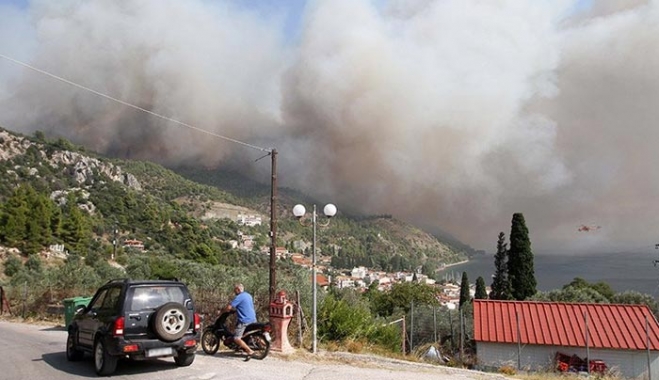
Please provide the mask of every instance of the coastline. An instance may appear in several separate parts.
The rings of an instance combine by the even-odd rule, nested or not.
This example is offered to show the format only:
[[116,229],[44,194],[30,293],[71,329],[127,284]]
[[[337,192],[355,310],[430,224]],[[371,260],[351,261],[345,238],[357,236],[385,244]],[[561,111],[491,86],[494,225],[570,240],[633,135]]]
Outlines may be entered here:
[[450,267],[459,265],[464,264],[469,262],[469,259],[458,262],[449,264],[444,264],[442,268],[438,271],[442,271]]
[[[643,250],[622,254],[609,252],[574,255],[542,254],[534,255],[534,271],[538,291],[549,291],[560,288],[579,277],[591,283],[604,282],[610,285],[615,292],[621,292],[632,290],[655,297],[659,297],[659,285],[658,268],[651,264],[652,260],[657,257],[657,251],[653,246]],[[460,280],[459,276],[464,270],[471,281],[481,276],[486,281],[486,285],[490,285],[492,277],[496,270],[493,255],[474,255],[468,262],[457,267],[448,267],[439,271],[437,278],[442,279],[446,277]]]

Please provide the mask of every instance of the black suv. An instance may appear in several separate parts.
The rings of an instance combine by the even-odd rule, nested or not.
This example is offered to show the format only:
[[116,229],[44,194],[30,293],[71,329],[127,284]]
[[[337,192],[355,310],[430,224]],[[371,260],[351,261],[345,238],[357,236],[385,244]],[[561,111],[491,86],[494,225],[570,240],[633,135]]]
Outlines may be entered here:
[[194,303],[186,286],[183,282],[168,280],[144,280],[140,281],[123,279],[109,281],[98,290],[87,307],[80,306],[68,328],[66,351],[68,361],[81,360],[87,351],[93,355],[96,373],[104,376],[112,374],[116,368],[118,359],[125,358],[140,360],[159,357],[173,356],[177,366],[189,366],[193,363],[201,331],[201,320],[199,315],[194,312]]

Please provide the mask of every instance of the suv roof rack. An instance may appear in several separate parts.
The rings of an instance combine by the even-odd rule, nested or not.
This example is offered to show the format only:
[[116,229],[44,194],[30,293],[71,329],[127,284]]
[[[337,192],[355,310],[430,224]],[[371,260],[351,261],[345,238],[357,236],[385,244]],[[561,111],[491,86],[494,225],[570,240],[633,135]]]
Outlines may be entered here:
[[116,279],[111,279],[106,282],[106,284],[112,283],[115,282],[128,282],[132,280],[129,278],[118,278]]
[[175,277],[164,277],[160,276],[156,279],[160,280],[171,281],[177,281],[178,283],[179,279]]
[[159,276],[158,278],[154,279],[134,280],[131,278],[123,278],[111,279],[106,282],[106,284],[115,283],[124,283],[143,282],[147,283],[156,281],[167,281],[180,282],[179,278],[173,277],[165,277]]

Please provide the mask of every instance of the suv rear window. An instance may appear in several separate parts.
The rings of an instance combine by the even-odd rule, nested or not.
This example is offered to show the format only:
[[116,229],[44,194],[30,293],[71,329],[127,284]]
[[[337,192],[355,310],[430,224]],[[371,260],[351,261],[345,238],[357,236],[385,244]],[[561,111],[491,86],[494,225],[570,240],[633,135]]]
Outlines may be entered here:
[[98,296],[92,303],[89,307],[90,310],[101,311],[107,312],[116,310],[119,305],[118,304],[121,292],[121,287],[112,287],[100,291]]
[[176,302],[181,304],[185,304],[185,296],[182,288],[177,286],[150,286],[146,287],[136,287],[131,289],[134,293],[131,297],[130,293],[128,299],[133,300],[129,306],[131,311],[156,309],[166,303],[171,302]]

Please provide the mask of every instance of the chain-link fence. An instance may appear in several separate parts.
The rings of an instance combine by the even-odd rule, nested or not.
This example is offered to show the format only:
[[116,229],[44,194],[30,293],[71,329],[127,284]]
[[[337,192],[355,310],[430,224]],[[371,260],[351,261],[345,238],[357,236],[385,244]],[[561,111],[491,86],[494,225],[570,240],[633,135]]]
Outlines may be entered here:
[[[33,286],[27,282],[19,286],[6,285],[0,286],[0,316],[9,315],[26,319],[33,318],[42,320],[59,321],[64,327],[66,318],[65,303],[67,299],[93,296],[98,288],[85,288],[79,287],[67,289],[53,289]],[[227,289],[202,288],[193,287],[189,288],[196,305],[196,311],[202,316],[204,324],[213,323],[219,314],[220,310],[229,303],[233,296]],[[288,329],[290,342],[294,347],[311,347],[311,333],[308,326],[310,316],[299,313],[298,302],[294,293],[289,300],[296,305],[294,318],[292,319]],[[257,290],[253,296],[258,321],[269,321],[269,296],[266,288],[266,292]]]
[[463,362],[473,354],[473,321],[471,307],[467,305],[461,309],[451,309],[445,306],[416,304],[412,303],[408,312],[405,317],[406,335],[406,353],[413,353],[421,350],[425,351],[431,346],[438,350],[444,357]]
[[[2,285],[2,289],[3,305],[2,313],[22,317],[44,317],[55,316],[62,313],[63,300],[74,297],[90,297],[95,294],[97,287],[89,288],[79,287],[63,289],[36,287],[27,283],[20,285]],[[192,297],[195,301],[197,312],[201,315],[210,317],[217,316],[218,312],[234,298],[224,289],[209,289],[191,288]],[[265,295],[254,296],[255,306],[260,320],[267,320],[269,297],[266,293]]]
[[[451,310],[445,306],[417,304],[412,303],[406,315],[391,323],[397,325],[399,329],[405,328],[404,350],[408,353],[416,353],[427,348],[431,345],[447,357],[462,361],[473,352],[473,320],[470,306],[464,307],[462,311],[458,309]],[[26,282],[20,285],[2,285],[1,313],[26,318],[35,318],[60,319],[64,325],[64,300],[73,297],[92,297],[98,287],[77,286],[63,289],[57,289]],[[191,286],[190,290],[195,301],[197,311],[204,319],[204,323],[212,323],[219,314],[220,310],[232,299],[233,295],[228,287],[203,287]],[[309,306],[304,293],[301,301],[297,301],[295,292],[289,295],[289,300],[296,305],[295,315],[289,326],[291,344],[300,347],[310,346],[311,334],[309,326],[311,316],[296,306],[299,304]],[[258,320],[267,321],[269,317],[269,296],[267,286],[257,286],[251,284]]]
[[96,288],[84,288],[80,287],[76,288],[56,289],[48,287],[35,286],[26,282],[21,285],[5,285],[1,286],[0,303],[2,306],[0,310],[0,315],[7,314],[24,318],[43,318],[52,319],[61,317],[63,322],[64,306],[63,301],[68,298],[82,296],[93,296]]

